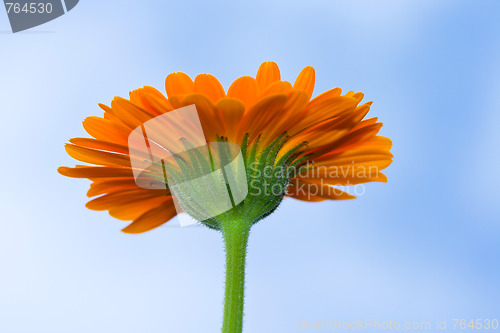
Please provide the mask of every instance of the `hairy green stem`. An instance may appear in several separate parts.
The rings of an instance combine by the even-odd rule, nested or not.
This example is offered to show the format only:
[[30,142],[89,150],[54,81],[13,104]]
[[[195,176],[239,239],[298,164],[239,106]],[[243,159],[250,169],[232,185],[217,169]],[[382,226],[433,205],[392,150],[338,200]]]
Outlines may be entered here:
[[251,223],[244,223],[232,221],[233,222],[224,223],[221,230],[224,238],[226,257],[226,278],[224,306],[224,312],[222,333],[241,333],[243,326],[244,292],[245,276],[245,261],[249,234]]

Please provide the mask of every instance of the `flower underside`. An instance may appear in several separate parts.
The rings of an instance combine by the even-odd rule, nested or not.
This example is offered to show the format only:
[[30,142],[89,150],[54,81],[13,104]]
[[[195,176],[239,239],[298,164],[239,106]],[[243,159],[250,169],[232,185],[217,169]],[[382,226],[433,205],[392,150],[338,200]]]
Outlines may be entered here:
[[[242,165],[231,163],[234,159],[234,155],[226,149],[207,150],[195,148],[186,143],[186,153],[173,156],[174,163],[163,163],[162,167],[166,176],[162,179],[168,184],[182,184],[189,181],[190,185],[184,187],[176,186],[175,197],[186,213],[206,226],[213,229],[220,230],[223,222],[239,220],[243,215],[252,225],[272,213],[278,206],[283,199],[296,169],[301,167],[307,160],[307,156],[297,150],[307,142],[300,143],[280,156],[278,154],[288,138],[284,132],[272,142],[262,149],[258,149],[260,136],[252,143],[248,143],[248,135],[245,135],[240,147],[243,160]],[[234,207],[218,215],[212,214],[211,208],[218,212],[218,203],[217,196],[214,189],[223,188],[228,192]],[[244,199],[235,204],[235,198],[238,194],[234,192],[244,193]],[[227,170],[220,177],[212,173],[217,169]],[[218,142],[227,142],[227,138],[218,137]],[[244,174],[244,179],[237,179],[237,174]],[[234,177],[234,181],[229,181],[230,177]],[[235,184],[231,188],[228,183]],[[206,177],[209,173],[214,176]],[[232,167],[228,171],[227,166]]]
[[[285,196],[309,202],[352,199],[353,195],[343,191],[343,187],[375,181],[386,182],[386,177],[381,171],[392,163],[391,140],[377,135],[382,125],[377,118],[364,119],[370,108],[371,102],[360,104],[364,94],[349,92],[343,95],[339,88],[331,89],[311,99],[314,87],[314,69],[306,66],[293,85],[281,79],[278,67],[272,61],[260,65],[256,78],[245,76],[234,81],[226,92],[214,75],[200,74],[193,80],[183,73],[173,73],[168,76],[165,84],[167,96],[150,86],[132,91],[128,100],[116,96],[110,107],[103,105],[104,117],[90,117],[84,120],[84,128],[94,138],[73,138],[66,147],[68,154],[87,165],[59,168],[59,172],[70,177],[91,179],[92,184],[87,196],[94,197],[86,206],[94,210],[106,210],[115,218],[133,222],[122,231],[130,233],[139,233],[153,229],[177,216],[176,203],[180,204],[184,211],[210,228],[219,229],[224,221],[243,216],[253,224],[273,212]],[[130,133],[150,120],[189,105],[195,105],[209,150],[191,149],[162,164],[156,163],[138,179],[131,159],[135,158],[127,142]],[[205,176],[212,171],[232,161],[235,156],[216,145],[229,142],[240,150],[243,162],[232,166],[244,170],[245,177],[235,179],[231,188],[227,188],[233,204],[231,209],[215,215],[211,213],[221,211],[211,189],[224,186],[238,170],[223,173],[217,177]],[[198,186],[182,186],[186,179],[196,180]],[[157,187],[142,187],[140,181],[149,182]],[[180,142],[188,148],[190,142]]]

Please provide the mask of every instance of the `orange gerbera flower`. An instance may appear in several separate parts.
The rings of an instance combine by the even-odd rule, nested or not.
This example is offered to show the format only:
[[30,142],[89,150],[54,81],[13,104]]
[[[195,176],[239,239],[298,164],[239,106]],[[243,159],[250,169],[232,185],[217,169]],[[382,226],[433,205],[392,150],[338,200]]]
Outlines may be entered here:
[[[234,81],[226,92],[214,75],[200,74],[193,80],[184,73],[171,73],[166,80],[167,97],[150,86],[130,92],[130,99],[116,97],[109,106],[101,105],[105,117],[89,117],[82,123],[92,138],[74,138],[65,146],[68,154],[78,160],[92,165],[58,168],[64,176],[89,179],[93,182],[87,196],[96,198],[87,203],[88,209],[105,210],[118,219],[134,221],[122,231],[130,233],[142,233],[164,224],[177,214],[177,202],[190,215],[206,226],[221,231],[224,238],[226,254],[226,282],[223,333],[242,333],[243,319],[245,256],[250,227],[274,211],[285,196],[306,201],[339,200],[350,199],[355,197],[334,187],[387,180],[380,171],[391,164],[391,140],[377,135],[382,125],[376,118],[364,119],[370,108],[371,102],[360,104],[364,94],[351,92],[342,95],[339,88],[327,91],[312,99],[315,80],[314,68],[304,68],[293,85],[281,79],[277,65],[271,61],[260,65],[256,78],[245,76]],[[169,123],[163,119],[176,117],[182,107],[196,105],[196,120]],[[231,200],[231,205],[223,205],[214,193],[225,193]],[[157,158],[168,151],[173,159]],[[227,147],[238,147],[237,156]],[[177,132],[182,134],[173,139],[167,137]],[[149,124],[153,118],[155,123],[153,129]],[[185,183],[186,177],[194,182]],[[150,128],[155,136],[151,139]]]
[[[87,195],[95,198],[87,203],[87,208],[95,210],[108,210],[111,216],[121,220],[134,221],[122,231],[130,233],[146,232],[165,223],[177,215],[169,188],[147,189],[137,186],[131,165],[127,140],[133,130],[153,118],[175,109],[195,104],[207,141],[222,141],[235,143],[242,146],[246,163],[254,161],[275,166],[280,162],[287,168],[287,174],[280,179],[279,193],[268,197],[263,209],[256,212],[252,218],[254,223],[274,210],[284,196],[307,201],[337,200],[352,199],[353,195],[332,187],[359,184],[372,181],[386,182],[386,177],[380,171],[390,165],[392,159],[390,139],[377,135],[382,125],[376,118],[364,119],[370,108],[371,102],[360,104],[364,93],[349,92],[343,95],[340,88],[331,89],[312,99],[315,81],[315,73],[312,67],[304,68],[293,84],[281,80],[280,72],[275,62],[265,62],[260,67],[255,78],[248,76],[241,77],[234,81],[226,92],[220,82],[211,74],[200,74],[193,80],[184,73],[173,73],[167,76],[165,84],[167,97],[151,86],[131,91],[129,99],[114,97],[110,107],[100,104],[104,112],[104,117],[87,117],[83,123],[84,128],[94,138],[74,138],[65,146],[68,154],[78,160],[92,165],[59,168],[59,172],[65,176],[90,179],[92,183]],[[252,192],[242,205],[251,205]]]

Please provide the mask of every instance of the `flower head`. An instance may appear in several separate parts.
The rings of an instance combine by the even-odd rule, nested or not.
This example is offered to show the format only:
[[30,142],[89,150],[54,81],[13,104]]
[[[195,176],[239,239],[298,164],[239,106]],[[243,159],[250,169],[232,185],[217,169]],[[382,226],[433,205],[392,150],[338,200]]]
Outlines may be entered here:
[[[177,214],[170,189],[160,167],[147,175],[158,188],[144,188],[138,185],[130,159],[135,157],[127,143],[130,133],[151,119],[186,106],[195,104],[205,138],[209,142],[224,142],[236,144],[241,148],[247,175],[248,196],[230,211],[200,222],[219,230],[222,222],[244,214],[253,224],[273,212],[285,196],[306,201],[340,200],[353,199],[354,196],[335,187],[353,185],[374,181],[385,182],[387,178],[380,171],[389,166],[392,160],[390,139],[377,135],[382,125],[376,118],[365,119],[372,102],[361,104],[363,93],[349,92],[343,95],[340,88],[331,89],[312,98],[316,75],[312,67],[304,68],[293,84],[281,80],[278,66],[272,62],[265,62],[260,67],[255,78],[246,75],[234,81],[226,92],[220,82],[210,74],[199,74],[193,81],[188,75],[179,72],[168,75],[165,82],[166,96],[154,88],[146,87],[131,91],[129,99],[115,97],[109,106],[99,104],[104,111],[104,117],[87,117],[83,123],[84,128],[94,138],[73,138],[65,149],[71,157],[91,165],[78,165],[74,168],[62,167],[57,170],[65,176],[90,179],[92,183],[87,195],[94,198],[86,204],[92,210],[108,210],[113,217],[133,222],[122,231],[132,233],[145,232],[166,223]],[[178,198],[188,207],[190,194]]]

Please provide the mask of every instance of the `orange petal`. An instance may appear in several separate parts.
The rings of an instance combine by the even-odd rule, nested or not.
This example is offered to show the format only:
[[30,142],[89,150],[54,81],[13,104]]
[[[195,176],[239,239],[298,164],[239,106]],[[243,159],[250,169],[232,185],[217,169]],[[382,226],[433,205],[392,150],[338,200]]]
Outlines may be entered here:
[[150,190],[137,188],[133,189],[127,190],[106,194],[94,199],[87,202],[86,207],[90,209],[99,211],[119,207],[126,204],[137,201],[146,200],[159,197],[163,198],[170,197],[166,190]]
[[261,64],[258,70],[256,78],[258,84],[261,90],[264,90],[272,83],[280,80],[280,72],[278,67],[276,63],[268,61]]
[[245,111],[245,107],[242,102],[237,99],[229,98],[223,98],[217,103],[217,107],[222,115],[225,125],[226,130],[226,134],[228,138],[234,138],[236,131]]
[[128,154],[129,150],[127,146],[117,144],[105,141],[88,138],[75,138],[68,140],[75,145],[87,148],[110,151],[122,154]]
[[307,93],[307,94],[310,99],[313,93],[315,84],[315,71],[313,67],[309,66],[303,69],[300,73],[295,82],[293,86],[294,89],[299,89]]
[[[331,144],[328,151],[325,151],[325,154],[338,153],[352,149],[357,149],[361,147],[368,148],[367,142],[375,137],[383,125],[381,123],[377,123],[371,125],[360,128],[356,130],[352,130],[346,135],[340,139],[336,141]],[[390,145],[388,146],[384,146],[389,148],[385,150],[390,150]],[[381,146],[376,148],[382,148]]]
[[363,99],[364,95],[362,92],[355,93],[354,91],[349,91],[349,92],[345,94],[345,96],[354,98],[355,99],[359,102]]
[[388,151],[390,150],[392,146],[392,142],[389,138],[381,136],[376,136],[366,140],[360,144],[360,147],[366,148],[381,149]]
[[237,79],[233,82],[229,88],[227,93],[228,97],[235,98],[241,100],[248,110],[256,101],[258,97],[259,91],[258,85],[256,79],[248,76],[244,76]]
[[66,167],[59,167],[57,171],[61,174],[68,177],[77,178],[87,178],[91,179],[98,178],[127,177],[133,177],[133,173],[132,169],[128,168],[118,167],[102,167],[82,166],[78,166],[74,168]]
[[167,98],[159,91],[155,88],[147,86],[143,87],[130,92],[130,101],[136,105],[146,110],[153,115],[156,116],[160,115],[173,109],[172,105],[169,103]]
[[289,82],[285,81],[276,81],[268,85],[268,86],[261,94],[260,98],[274,94],[282,93],[286,94],[290,92],[292,90],[292,86]]
[[145,232],[158,227],[177,215],[175,207],[170,201],[165,204],[159,206],[148,211],[136,219],[132,223],[122,230],[123,232],[128,233],[135,234]]
[[181,103],[185,106],[195,104],[198,113],[205,137],[208,141],[217,141],[216,136],[217,134],[221,136],[225,133],[224,123],[222,117],[219,111],[209,99],[205,95],[199,94],[192,94],[186,96]]
[[146,122],[154,117],[154,116],[145,110],[134,104],[128,100],[119,97],[115,97],[112,102],[111,105],[114,114],[130,128],[135,129]]
[[377,149],[358,149],[354,150],[351,150],[335,154],[330,154],[324,155],[314,160],[314,167],[325,166],[338,166],[358,164],[370,162],[382,161],[386,161],[392,159],[393,155],[388,151]]
[[104,118],[120,124],[125,125],[114,113],[112,109],[108,106],[104,104],[100,103],[98,103],[98,105],[104,112]]
[[186,74],[182,72],[175,72],[177,73],[172,73],[167,76],[165,83],[166,92],[169,99],[175,95],[180,95],[192,93],[194,92],[194,83],[192,79]]
[[316,97],[311,100],[310,105],[311,106],[329,99],[340,96],[342,91],[341,88],[337,88],[331,89],[322,93]]
[[89,189],[86,196],[90,197],[126,190],[135,189],[139,188],[133,178],[117,178],[115,179],[100,179],[94,180]]
[[313,105],[309,104],[305,110],[301,121],[297,123],[294,127],[289,130],[290,134],[292,135],[313,125],[332,118],[347,112],[355,110],[358,103],[356,100],[350,97],[340,96],[322,101]]
[[353,131],[360,129],[364,127],[366,127],[377,123],[378,119],[378,117],[372,117],[374,118],[365,119],[356,125],[352,130]]
[[347,113],[342,116],[327,120],[301,133],[286,143],[282,149],[284,153],[301,142],[307,141],[308,143],[306,148],[310,154],[314,152],[314,156],[320,156],[333,149],[331,147],[334,143],[345,135],[358,123],[359,123],[369,110],[370,108],[367,107]]
[[106,141],[114,142],[118,144],[124,145],[128,145],[128,137],[131,131],[131,130],[124,125],[119,124],[107,119],[102,118],[93,116],[91,117],[87,117],[83,122],[83,126],[86,131],[93,137],[99,140]]
[[133,201],[118,207],[108,209],[108,211],[111,216],[120,220],[128,221],[137,219],[146,212],[156,207],[160,206],[164,206],[167,202],[171,202],[171,197],[155,197],[153,198]]
[[218,100],[225,97],[225,93],[224,89],[218,79],[212,75],[208,74],[201,74],[196,77],[194,83],[194,88],[196,93],[200,93],[206,95],[213,103],[217,103]]
[[271,143],[276,137],[287,131],[297,123],[303,114],[304,108],[308,105],[309,98],[305,92],[298,90],[296,90],[289,93],[287,101],[281,110],[272,118],[270,120],[265,128],[264,128],[262,137],[260,142],[264,145]]
[[130,167],[130,157],[127,155],[118,154],[109,152],[91,149],[82,147],[71,144],[66,144],[65,148],[68,154],[72,157],[80,161],[87,163],[100,165],[107,166],[119,166]]
[[174,109],[177,109],[182,107],[185,105],[182,105],[182,101],[187,94],[183,94],[181,95],[177,95],[169,97],[168,102],[172,105]]
[[258,102],[249,110],[244,115],[240,123],[237,131],[238,139],[241,140],[246,133],[250,133],[250,139],[255,138],[267,125],[270,119],[277,116],[285,104],[288,98],[285,94],[276,94],[264,98]]
[[162,95],[160,97],[158,94],[149,92],[144,90],[143,101],[148,107],[148,109],[153,110],[156,114],[160,115],[168,112],[174,109],[173,105],[170,102],[166,97]]

